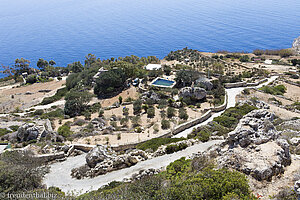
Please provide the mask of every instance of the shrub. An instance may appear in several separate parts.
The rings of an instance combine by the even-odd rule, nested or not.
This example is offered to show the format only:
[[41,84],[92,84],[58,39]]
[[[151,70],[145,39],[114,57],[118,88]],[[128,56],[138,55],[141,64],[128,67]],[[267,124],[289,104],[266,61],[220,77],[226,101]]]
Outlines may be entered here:
[[233,107],[228,109],[220,116],[213,119],[213,121],[214,121],[223,126],[229,128],[234,128],[237,124],[240,119],[245,115],[253,110],[258,109],[255,107],[247,104],[243,104],[245,105]]
[[189,170],[191,164],[191,160],[184,157],[183,157],[179,159],[173,162],[172,162],[167,166],[166,171],[167,177],[171,177],[169,178],[176,177],[180,177]]
[[44,110],[40,109],[36,110],[33,114],[34,116],[39,115],[40,115],[44,114]]
[[63,125],[59,127],[58,130],[58,134],[61,135],[66,138],[72,135],[74,133],[69,129],[71,128],[67,125]]
[[166,153],[169,154],[182,150],[188,147],[188,145],[184,143],[180,143],[182,144],[172,144],[167,146],[166,149]]
[[168,107],[167,110],[167,117],[170,118],[174,117],[175,115],[176,110],[172,107]]
[[7,134],[11,132],[12,131],[7,130],[9,129],[4,128],[0,128],[0,136],[6,135]]
[[189,117],[186,110],[187,109],[181,108],[179,110],[179,118],[182,119],[187,120]]
[[42,180],[44,175],[46,171],[44,166],[40,159],[34,157],[32,153],[28,151],[7,151],[0,155],[0,192],[4,192],[6,193],[28,191],[42,187]]
[[161,128],[165,130],[165,129],[169,129],[170,127],[170,122],[167,120],[162,120],[161,123]]
[[180,141],[185,140],[184,138],[154,138],[152,139],[142,143],[138,144],[136,148],[139,149],[143,150],[152,149],[154,151],[156,151],[159,146]]
[[47,112],[49,113],[44,113],[41,118],[45,119],[50,118],[62,118],[64,117],[64,113],[62,109],[59,108],[53,111]]
[[134,114],[137,114],[141,112],[142,108],[142,101],[139,99],[133,102],[133,108]]
[[155,108],[153,107],[149,107],[151,108],[147,109],[147,117],[149,118],[153,118],[155,115]]
[[97,116],[102,117],[103,117],[104,113],[104,111],[101,107],[99,110],[99,115]]
[[286,87],[283,85],[279,85],[275,86],[264,86],[260,88],[260,90],[266,93],[274,95],[283,95],[286,91]]

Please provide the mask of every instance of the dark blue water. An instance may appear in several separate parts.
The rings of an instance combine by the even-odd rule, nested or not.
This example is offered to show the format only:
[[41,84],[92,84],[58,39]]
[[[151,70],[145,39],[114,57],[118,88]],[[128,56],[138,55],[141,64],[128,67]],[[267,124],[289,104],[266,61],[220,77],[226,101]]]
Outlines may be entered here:
[[14,60],[21,57],[28,59],[35,65],[38,58],[53,59],[59,66],[63,66],[74,61],[83,61],[86,54],[93,53],[98,57],[105,58],[132,55],[143,56],[154,55],[162,58],[170,51],[187,47],[204,51],[215,51],[219,50],[240,51],[251,51],[257,48],[271,49],[278,48],[287,48],[291,46],[293,39],[300,35],[300,0],[185,0],[0,0],[0,64],[9,65],[13,64]]

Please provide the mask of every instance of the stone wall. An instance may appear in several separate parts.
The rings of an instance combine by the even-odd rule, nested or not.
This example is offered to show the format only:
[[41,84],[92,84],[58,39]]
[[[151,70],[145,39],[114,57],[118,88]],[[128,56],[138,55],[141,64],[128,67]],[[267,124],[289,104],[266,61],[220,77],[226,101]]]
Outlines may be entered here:
[[227,106],[228,100],[228,96],[226,91],[226,93],[224,103],[222,105],[215,107],[211,109],[213,112],[219,112],[225,110]]
[[225,84],[225,88],[229,88],[244,87],[251,87],[256,86],[262,83],[267,81],[268,79],[266,78],[264,79],[263,79],[257,82],[253,83],[248,83],[244,81],[243,82],[231,83],[227,83]]

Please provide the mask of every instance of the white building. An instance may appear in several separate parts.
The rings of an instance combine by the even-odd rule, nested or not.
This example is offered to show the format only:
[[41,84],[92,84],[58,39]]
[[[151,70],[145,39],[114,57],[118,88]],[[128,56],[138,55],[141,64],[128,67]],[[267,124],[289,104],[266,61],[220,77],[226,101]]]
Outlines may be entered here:
[[161,64],[149,64],[144,68],[147,70],[158,70],[162,68]]
[[265,60],[264,63],[270,65],[272,64],[272,60]]

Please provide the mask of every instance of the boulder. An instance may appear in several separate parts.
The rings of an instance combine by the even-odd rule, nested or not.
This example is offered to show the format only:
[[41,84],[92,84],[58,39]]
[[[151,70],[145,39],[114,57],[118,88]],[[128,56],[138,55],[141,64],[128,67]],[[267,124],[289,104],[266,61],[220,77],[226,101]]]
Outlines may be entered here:
[[193,98],[197,100],[200,100],[206,97],[207,93],[205,89],[198,87],[185,87],[181,89],[179,93],[179,96],[184,98],[189,97]]
[[44,125],[38,125],[33,123],[24,124],[24,125],[20,127],[19,128],[17,132],[17,137],[18,141],[22,141],[20,142],[34,140],[38,139],[39,135],[41,137],[45,137],[49,132],[45,127]]
[[91,150],[86,156],[86,161],[88,166],[92,168],[96,166],[99,163],[105,160],[105,159],[112,158],[113,154],[112,154],[111,150],[108,149],[108,147],[101,145],[99,145]]

